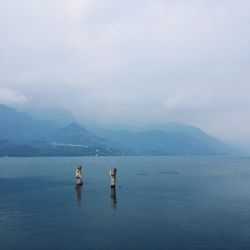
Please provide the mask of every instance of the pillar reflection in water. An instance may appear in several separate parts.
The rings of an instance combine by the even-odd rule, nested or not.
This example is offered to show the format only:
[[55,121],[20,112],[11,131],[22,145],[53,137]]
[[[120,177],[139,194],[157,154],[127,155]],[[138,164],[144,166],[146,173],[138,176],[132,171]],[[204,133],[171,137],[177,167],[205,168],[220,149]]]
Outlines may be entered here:
[[78,204],[79,206],[81,202],[81,193],[82,185],[76,185],[76,200]]
[[117,200],[116,192],[116,188],[115,187],[111,187],[110,197],[111,197],[113,207],[116,208]]

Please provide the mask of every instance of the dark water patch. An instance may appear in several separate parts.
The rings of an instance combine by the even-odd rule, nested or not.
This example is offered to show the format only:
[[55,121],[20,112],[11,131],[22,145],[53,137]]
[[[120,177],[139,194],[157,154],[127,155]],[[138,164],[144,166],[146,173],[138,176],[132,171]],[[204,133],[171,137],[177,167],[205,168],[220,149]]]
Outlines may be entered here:
[[136,173],[137,176],[147,176],[149,174],[145,173]]
[[179,172],[174,170],[168,170],[164,171],[161,171],[160,173],[161,175],[168,174],[179,174]]
[[56,187],[68,185],[73,184],[71,183],[66,181],[62,181],[54,180],[48,177],[8,177],[4,178],[0,178],[0,193],[18,192],[22,192],[32,190],[39,190]]

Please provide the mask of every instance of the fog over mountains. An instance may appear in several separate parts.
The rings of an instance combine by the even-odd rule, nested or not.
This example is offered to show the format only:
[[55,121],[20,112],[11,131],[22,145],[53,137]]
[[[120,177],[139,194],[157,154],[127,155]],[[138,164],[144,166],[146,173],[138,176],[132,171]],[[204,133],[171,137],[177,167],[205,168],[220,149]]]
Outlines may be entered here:
[[[224,155],[235,154],[237,150],[221,142],[197,128],[183,124],[172,123],[160,125],[152,125],[149,129],[141,131],[118,130],[110,129],[89,127],[86,129],[81,125],[76,122],[71,122],[74,118],[67,114],[70,123],[63,127],[61,122],[36,120],[29,114],[25,112],[21,112],[6,105],[0,105],[0,156],[85,156],[83,155],[96,156],[139,155]],[[65,119],[62,124],[66,124]],[[39,117],[38,113],[35,117]]]

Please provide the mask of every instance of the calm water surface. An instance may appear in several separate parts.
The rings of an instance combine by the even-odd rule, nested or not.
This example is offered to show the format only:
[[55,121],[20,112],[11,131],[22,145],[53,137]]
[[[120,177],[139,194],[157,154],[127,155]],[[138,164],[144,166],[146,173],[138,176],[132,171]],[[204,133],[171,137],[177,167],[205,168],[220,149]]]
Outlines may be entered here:
[[[250,158],[190,157],[82,157],[67,158],[0,158],[0,249],[87,249],[106,249],[110,250],[137,249],[147,250],[170,249],[250,249]],[[76,188],[74,181],[74,172],[77,164],[83,164],[83,174],[84,184],[82,188]],[[108,171],[114,166],[118,168],[118,184],[116,190],[110,190]]]

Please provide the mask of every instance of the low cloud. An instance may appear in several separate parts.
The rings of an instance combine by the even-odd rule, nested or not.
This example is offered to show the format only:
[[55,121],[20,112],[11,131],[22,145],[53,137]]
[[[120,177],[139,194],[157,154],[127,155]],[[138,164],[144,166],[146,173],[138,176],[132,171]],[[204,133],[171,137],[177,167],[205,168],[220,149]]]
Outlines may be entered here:
[[0,103],[3,104],[13,106],[27,104],[29,100],[27,97],[15,91],[9,89],[3,88],[1,89],[0,90]]
[[120,1],[112,0],[103,1],[91,0],[46,0],[28,1],[11,0],[0,4],[0,27],[1,31],[0,50],[0,102],[12,105],[60,106],[72,110],[80,119],[107,124],[125,123],[130,124],[177,121],[196,125],[217,136],[225,138],[240,138],[247,137],[250,142],[249,116],[250,112],[250,100],[248,96],[250,89],[250,80],[249,61],[250,55],[249,44],[250,2],[243,0],[200,1],[196,0],[185,1],[159,0]]

